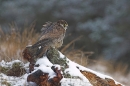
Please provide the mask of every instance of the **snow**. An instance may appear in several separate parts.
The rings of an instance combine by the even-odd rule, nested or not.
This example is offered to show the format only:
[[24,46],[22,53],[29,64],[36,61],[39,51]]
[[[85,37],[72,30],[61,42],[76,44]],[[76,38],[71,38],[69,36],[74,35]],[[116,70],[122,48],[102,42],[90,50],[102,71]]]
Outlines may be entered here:
[[60,57],[61,58],[65,58],[65,56],[60,52],[59,51]]
[[[61,86],[92,86],[90,82],[88,80],[80,71],[80,70],[92,72],[93,73],[100,77],[106,79],[104,78],[109,78],[113,79],[112,77],[102,74],[87,68],[80,65],[70,60],[66,57],[60,52],[59,51],[60,57],[61,58],[66,58],[68,66],[67,70],[66,68],[64,72],[69,74],[73,77],[74,75],[74,77],[78,77],[80,78],[61,78],[63,79],[59,82],[61,82]],[[8,76],[2,73],[0,73],[0,82],[3,82],[4,80],[10,83],[11,85],[12,86],[35,86],[37,85],[32,82],[27,82],[26,79],[27,81],[27,77],[29,74],[29,73],[27,74],[27,73],[20,77]],[[34,69],[35,69],[32,73],[38,70],[40,70],[44,72],[44,73],[48,73],[49,75],[49,79],[54,77],[55,75],[56,77],[56,73],[50,68],[53,66],[55,66],[56,69],[57,67],[59,71],[61,68],[61,66],[57,64],[53,64],[48,60],[46,56],[42,56],[44,57],[38,59],[36,63],[37,64],[39,64],[39,67],[35,67]],[[11,65],[15,62],[20,62],[22,61],[16,60],[9,62],[5,62],[3,59],[0,63],[0,67],[1,66],[7,67]],[[29,64],[30,63],[25,63],[27,64],[22,64],[25,68],[26,69],[28,68]],[[114,81],[117,83],[119,82]],[[4,86],[3,84],[2,86]]]
[[41,46],[39,46],[39,49],[41,49]]
[[[0,73],[0,79],[1,77],[0,81],[1,83],[5,81],[11,84],[11,86],[22,86],[26,85],[27,82],[26,82],[28,74],[26,74],[20,77],[8,76],[2,73]],[[3,85],[2,84],[2,86],[3,86]],[[6,85],[5,84],[5,86],[6,86]]]
[[79,79],[75,79],[67,78],[63,78],[61,81],[61,86],[93,86],[88,82],[86,82]]
[[54,68],[58,68],[59,71],[61,68],[61,66],[57,64],[52,65],[56,67]]
[[21,60],[16,60],[9,62],[5,62],[3,59],[0,63],[0,66],[5,67],[11,67],[13,63],[15,63],[16,61],[16,63],[20,62],[21,64],[19,65],[24,65],[23,62],[19,61]]
[[46,56],[43,56],[43,57],[37,60],[36,65],[39,64],[39,65],[43,64],[43,65],[51,67],[53,64],[48,60]]
[[80,77],[83,81],[88,81],[84,75],[78,70],[80,69],[77,69],[73,62],[69,62],[69,69],[68,67],[65,71],[65,73],[68,73],[72,76],[76,76]]
[[35,67],[35,69],[32,73],[38,70],[40,70],[45,73],[48,73],[49,75],[48,74],[49,78],[49,79],[55,77],[56,75],[56,74],[51,68],[51,67],[46,66],[42,64],[43,65],[38,66],[40,67]]

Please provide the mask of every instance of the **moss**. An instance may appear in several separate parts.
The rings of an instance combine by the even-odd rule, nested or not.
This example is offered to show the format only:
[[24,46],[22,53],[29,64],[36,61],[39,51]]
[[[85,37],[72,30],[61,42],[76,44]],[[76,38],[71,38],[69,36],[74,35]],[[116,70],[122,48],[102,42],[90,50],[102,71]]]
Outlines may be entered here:
[[71,75],[67,73],[62,74],[64,75],[64,78],[71,78]]
[[6,74],[7,74],[7,72],[9,69],[9,67],[4,67],[0,66],[0,72]]
[[23,65],[22,67],[21,62],[15,62],[14,64],[13,62],[11,69],[7,71],[7,75],[12,76],[20,76],[26,73],[25,68],[23,68]]
[[[62,58],[60,58],[60,55],[57,49],[53,48],[51,48],[47,51],[46,55],[49,60],[51,63],[60,65],[62,67],[61,70],[64,71],[65,71],[66,68],[68,68],[68,64],[67,66],[68,62],[66,59],[66,57]],[[63,76],[66,78],[73,78],[70,74],[66,73],[63,72]]]
[[18,68],[22,67],[21,62],[16,62],[12,64],[12,68],[10,69],[14,69],[14,70]]
[[3,80],[1,83],[1,85],[11,86],[12,85],[8,82],[6,81],[8,80]]
[[57,49],[53,48],[51,48],[47,51],[46,55],[50,62],[54,64],[58,64],[62,66],[67,66],[67,63],[66,58],[60,58],[60,55]]
[[22,67],[21,62],[14,62],[11,67],[4,67],[0,66],[0,72],[10,76],[20,76],[26,73],[25,68],[23,68],[23,65]]

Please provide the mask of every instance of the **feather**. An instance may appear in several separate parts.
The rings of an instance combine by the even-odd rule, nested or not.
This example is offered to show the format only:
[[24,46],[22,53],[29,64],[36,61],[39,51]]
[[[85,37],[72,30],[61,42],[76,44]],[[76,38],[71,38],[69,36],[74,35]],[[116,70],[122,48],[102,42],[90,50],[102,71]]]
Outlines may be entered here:
[[42,31],[43,31],[49,28],[53,23],[48,21],[48,22],[45,23],[47,24],[44,24],[41,30]]

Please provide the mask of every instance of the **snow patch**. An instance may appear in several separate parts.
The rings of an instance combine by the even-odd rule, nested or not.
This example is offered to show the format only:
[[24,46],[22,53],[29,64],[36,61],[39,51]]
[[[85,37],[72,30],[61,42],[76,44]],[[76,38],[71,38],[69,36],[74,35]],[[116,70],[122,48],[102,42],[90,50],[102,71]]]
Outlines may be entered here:
[[48,59],[46,56],[43,56],[43,57],[37,60],[36,65],[39,64],[39,65],[43,65],[51,67],[53,65]]
[[65,58],[65,57],[62,53],[58,51],[60,55],[60,58]]
[[[26,86],[26,83],[28,82],[26,82],[28,74],[26,74],[20,77],[8,76],[2,73],[0,73],[0,78],[1,78],[0,82],[5,82],[5,80],[8,84],[9,82],[11,86]],[[3,86],[3,85],[2,84],[2,86]]]
[[59,71],[61,68],[61,66],[57,64],[52,65],[56,67],[54,68],[58,68]]
[[0,63],[0,66],[5,67],[11,67],[13,63],[17,63],[20,62],[21,64],[19,65],[24,65],[24,63],[19,60],[15,60],[10,62],[5,62],[3,59]]
[[41,49],[41,46],[39,46],[39,49]]
[[61,86],[92,86],[89,81],[83,81],[79,79],[74,79],[68,78],[64,78],[59,82],[61,82]]
[[48,74],[49,78],[49,79],[55,77],[56,75],[56,73],[50,68],[52,67],[48,67],[43,64],[42,64],[38,67],[33,68],[35,69],[32,73],[38,70],[40,70],[44,73],[48,73],[49,75]]

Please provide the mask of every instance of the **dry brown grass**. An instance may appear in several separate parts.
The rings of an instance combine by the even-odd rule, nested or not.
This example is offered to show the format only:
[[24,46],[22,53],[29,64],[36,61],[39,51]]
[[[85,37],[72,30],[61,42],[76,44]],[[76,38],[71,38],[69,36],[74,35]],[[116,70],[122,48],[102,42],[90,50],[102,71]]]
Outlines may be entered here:
[[39,35],[39,34],[35,32],[34,27],[34,25],[29,26],[31,27],[26,27],[21,31],[14,25],[10,25],[10,33],[7,33],[2,30],[2,28],[0,28],[0,62],[1,60],[10,61],[16,59],[23,60],[22,57],[21,53],[22,51],[27,45],[35,43],[38,39]]
[[[10,29],[9,33],[4,32],[1,27],[0,30],[0,62],[1,60],[10,61],[16,59],[22,60],[23,62],[22,53],[23,49],[28,45],[33,44],[37,41],[40,35],[41,34],[37,33],[36,32],[34,29],[34,25],[32,25],[29,27],[25,27],[21,30],[19,30],[15,24],[11,24],[13,25],[10,25]],[[61,50],[62,54],[63,53],[72,60],[81,64],[85,66],[86,66],[87,62],[87,59],[88,55],[92,54],[92,52],[85,52],[79,49],[80,50],[76,50],[72,48],[71,51],[68,51],[68,48],[70,48],[74,42],[81,38],[81,36],[73,40],[64,47]]]
[[[75,62],[76,62],[81,65],[86,66],[87,66],[88,62],[87,64],[88,60],[88,57],[92,55],[94,52],[89,52],[83,51],[80,49],[75,49],[73,45],[72,47],[73,43],[74,43],[80,39],[81,39],[82,36],[79,36],[79,37],[75,39],[70,42],[65,46],[61,49],[61,52],[64,54],[70,59]],[[71,48],[71,49],[70,50],[70,48]]]

